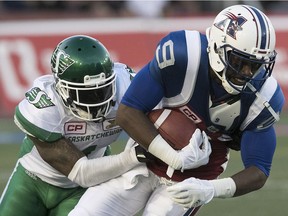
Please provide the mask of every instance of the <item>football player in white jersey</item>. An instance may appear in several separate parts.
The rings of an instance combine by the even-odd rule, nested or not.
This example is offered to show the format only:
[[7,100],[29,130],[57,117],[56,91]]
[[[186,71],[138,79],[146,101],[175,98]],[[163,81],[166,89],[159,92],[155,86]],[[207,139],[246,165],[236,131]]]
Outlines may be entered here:
[[66,216],[77,202],[88,186],[98,184],[121,174],[139,164],[136,155],[135,148],[130,148],[117,155],[102,157],[109,154],[109,145],[117,139],[122,130],[115,122],[116,111],[123,95],[130,83],[133,71],[124,64],[112,62],[108,51],[101,42],[91,37],[83,35],[76,35],[65,39],[59,43],[53,52],[51,60],[52,74],[42,76],[36,79],[31,89],[25,93],[25,98],[17,105],[15,113],[15,123],[27,135],[23,141],[18,161],[0,200],[0,216],[7,216],[17,215],[26,216],[34,215],[43,216],[49,215]]
[[[121,176],[89,189],[91,194],[90,198],[80,200],[75,209],[82,210],[83,215],[111,216],[118,215],[132,215],[131,213],[143,208],[143,215],[148,216],[154,215],[169,216],[195,215],[200,207],[215,198],[226,198],[244,195],[263,187],[270,173],[273,156],[276,146],[276,137],[273,125],[278,119],[284,103],[284,95],[277,81],[271,75],[276,57],[275,44],[276,40],[274,28],[268,17],[256,8],[246,5],[234,5],[223,10],[216,17],[211,27],[207,29],[206,34],[190,30],[173,31],[161,39],[156,49],[154,58],[137,73],[122,100],[117,113],[117,122],[130,136],[158,159],[154,161],[147,162],[148,174],[136,176],[131,170]],[[172,108],[181,111],[202,130],[209,136],[212,152],[209,157],[209,163],[192,169],[186,169],[182,172],[178,170],[166,172],[168,166],[173,168],[173,161],[176,157],[176,152],[160,135],[146,114],[152,110],[160,101],[165,108]],[[235,170],[235,174],[228,178],[217,179],[226,167],[230,149],[240,151],[243,164],[243,170]],[[129,181],[134,174],[134,181]],[[84,205],[89,201],[89,208]],[[101,193],[101,197],[96,196]],[[78,214],[69,214],[74,216]]]

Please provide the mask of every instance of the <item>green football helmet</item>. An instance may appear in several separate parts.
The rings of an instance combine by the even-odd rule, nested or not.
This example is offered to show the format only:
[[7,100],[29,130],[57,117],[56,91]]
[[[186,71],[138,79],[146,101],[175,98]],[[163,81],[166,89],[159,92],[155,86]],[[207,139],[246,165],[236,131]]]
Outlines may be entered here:
[[51,60],[51,66],[56,84],[55,86],[56,90],[61,97],[66,107],[70,109],[73,115],[81,119],[91,121],[99,121],[106,117],[112,108],[110,107],[114,104],[113,100],[116,93],[116,76],[113,70],[113,63],[107,50],[102,43],[91,37],[83,35],[76,35],[65,39],[59,43],[53,52]]

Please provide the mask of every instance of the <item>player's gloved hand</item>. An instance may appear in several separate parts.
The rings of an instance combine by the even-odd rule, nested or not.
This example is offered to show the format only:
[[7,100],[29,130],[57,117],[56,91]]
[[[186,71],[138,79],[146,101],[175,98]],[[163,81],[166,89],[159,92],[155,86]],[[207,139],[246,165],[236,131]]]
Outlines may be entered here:
[[181,182],[175,184],[166,188],[172,200],[178,204],[179,204],[186,208],[197,207],[207,203],[211,201],[214,196],[215,190],[213,184],[208,180],[202,180],[191,177],[191,178],[185,180]]
[[135,153],[132,155],[135,155],[138,161],[138,162],[145,163],[151,161],[155,159],[155,155],[154,157],[151,153],[150,154],[147,150],[137,143],[131,138],[129,138],[125,147],[125,151],[128,150],[129,150]]
[[134,146],[136,155],[138,161],[144,163],[151,161],[154,161],[152,160],[156,157],[154,156],[141,146],[142,145],[137,144],[136,146],[135,144],[135,148]]
[[203,130],[201,134],[201,130],[197,128],[193,134],[188,145],[186,146],[178,152],[180,156],[182,163],[181,171],[183,172],[183,171],[187,169],[191,169],[199,167],[203,165],[206,165],[209,161],[209,156],[212,152],[210,143],[206,134]]

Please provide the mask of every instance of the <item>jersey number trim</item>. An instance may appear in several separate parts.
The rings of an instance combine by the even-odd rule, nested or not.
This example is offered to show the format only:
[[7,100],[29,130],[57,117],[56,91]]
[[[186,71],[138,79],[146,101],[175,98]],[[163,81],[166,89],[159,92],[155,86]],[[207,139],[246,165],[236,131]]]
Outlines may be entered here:
[[[172,40],[169,40],[163,44],[162,48],[160,48],[160,45],[157,47],[155,55],[156,55],[156,59],[158,63],[159,68],[162,69],[168,66],[174,65],[175,61],[174,53],[174,49],[173,45],[174,45]],[[162,57],[160,60],[160,56]],[[163,51],[162,52],[162,53],[159,52]],[[161,54],[163,55],[160,55]]]

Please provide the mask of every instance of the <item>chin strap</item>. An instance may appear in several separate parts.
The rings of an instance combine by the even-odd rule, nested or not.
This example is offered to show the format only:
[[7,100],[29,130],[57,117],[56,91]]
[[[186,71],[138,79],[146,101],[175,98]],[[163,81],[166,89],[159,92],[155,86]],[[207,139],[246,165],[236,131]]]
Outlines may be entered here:
[[256,89],[253,85],[248,82],[245,84],[250,88],[252,92],[254,92],[257,97],[261,100],[264,106],[265,106],[275,119],[277,121],[281,120],[280,119],[279,114],[276,113],[271,106],[268,101],[266,101],[263,97]]
[[220,76],[218,72],[217,72],[212,69],[213,71],[220,80],[224,89],[230,94],[235,95],[239,94],[240,92],[232,87],[230,85],[226,79],[225,71],[223,71],[223,76],[225,77]]

